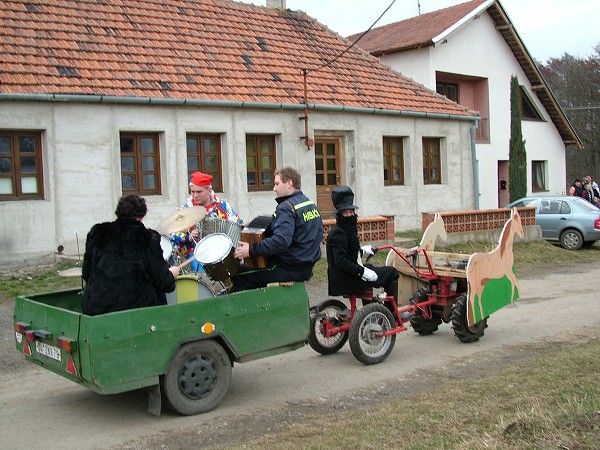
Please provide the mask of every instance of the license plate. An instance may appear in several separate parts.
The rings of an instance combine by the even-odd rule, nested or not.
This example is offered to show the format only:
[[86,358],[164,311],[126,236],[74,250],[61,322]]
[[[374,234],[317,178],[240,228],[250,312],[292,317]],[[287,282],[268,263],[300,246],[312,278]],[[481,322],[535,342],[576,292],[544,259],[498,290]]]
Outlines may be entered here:
[[61,350],[57,347],[52,346],[38,341],[36,341],[36,350],[38,354],[41,354],[46,356],[57,361],[62,361],[61,354]]

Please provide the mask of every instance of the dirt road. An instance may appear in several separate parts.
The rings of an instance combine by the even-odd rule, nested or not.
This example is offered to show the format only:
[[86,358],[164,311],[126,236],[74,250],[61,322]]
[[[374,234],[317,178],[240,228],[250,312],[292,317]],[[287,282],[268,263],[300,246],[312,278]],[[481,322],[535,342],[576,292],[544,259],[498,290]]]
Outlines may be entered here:
[[[600,270],[578,265],[559,272],[521,279],[521,300],[491,316],[484,336],[478,343],[464,344],[455,339],[450,324],[443,324],[433,336],[420,336],[410,330],[398,335],[394,351],[384,363],[373,366],[364,366],[354,359],[347,345],[336,355],[320,356],[308,346],[287,354],[234,366],[231,386],[223,402],[216,410],[199,416],[181,417],[166,411],[158,418],[147,413],[145,392],[141,391],[109,396],[101,396],[28,363],[14,349],[12,325],[12,301],[4,301],[1,306],[0,359],[0,441],[3,449],[39,448],[53,449],[148,448],[203,448],[239,442],[246,438],[270,432],[302,418],[306,413],[329,408],[340,410],[364,407],[394,397],[421,391],[448,379],[466,378],[495,370],[562,342],[600,338],[600,301],[585,280],[600,279]],[[316,284],[308,287],[312,298],[321,294],[324,286]],[[418,372],[422,382],[408,382]]]

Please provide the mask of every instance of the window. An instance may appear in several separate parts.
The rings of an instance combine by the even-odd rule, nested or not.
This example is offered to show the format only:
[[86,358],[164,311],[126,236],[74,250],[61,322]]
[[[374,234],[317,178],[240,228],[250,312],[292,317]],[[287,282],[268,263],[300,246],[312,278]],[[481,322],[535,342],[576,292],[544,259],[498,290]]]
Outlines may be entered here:
[[547,161],[532,161],[532,192],[541,191],[547,191],[546,184],[546,171]]
[[213,190],[219,192],[223,191],[221,172],[221,142],[220,135],[216,134],[187,134],[187,159],[188,181],[191,180],[191,173],[199,171],[213,176]]
[[532,100],[523,86],[520,86],[520,103],[521,117],[522,119],[537,120],[542,121],[543,119],[540,113]]
[[122,133],[120,139],[121,167],[122,190],[123,194],[136,193],[142,195],[160,194],[161,190],[160,179],[160,160],[158,140],[158,134],[142,133]]
[[404,185],[404,168],[403,145],[403,138],[399,137],[383,137],[383,161],[384,181],[384,185]]
[[449,99],[457,103],[459,102],[459,93],[458,84],[451,83],[438,82],[436,85],[436,91],[438,94],[446,96]]
[[43,186],[42,153],[41,144],[41,132],[35,131],[0,131],[0,200],[15,200],[44,199]]
[[275,169],[275,136],[271,135],[246,135],[246,142],[247,183],[250,191],[268,190],[272,189],[273,183],[273,173]]
[[441,166],[440,143],[440,138],[423,138],[423,178],[424,184],[441,184]]

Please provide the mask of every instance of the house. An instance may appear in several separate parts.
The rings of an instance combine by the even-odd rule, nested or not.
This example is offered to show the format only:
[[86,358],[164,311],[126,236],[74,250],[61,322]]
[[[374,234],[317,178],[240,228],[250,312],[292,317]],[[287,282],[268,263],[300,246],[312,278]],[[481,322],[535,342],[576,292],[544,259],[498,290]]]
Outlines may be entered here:
[[213,175],[216,194],[228,200],[245,220],[274,211],[273,170],[289,164],[303,173],[303,192],[316,199],[324,218],[331,217],[330,191],[334,185],[347,184],[354,188],[361,216],[393,215],[397,229],[419,227],[421,211],[473,208],[475,201],[472,158],[476,113],[395,72],[364,51],[350,47],[349,42],[302,12],[221,0],[139,0],[56,2],[37,0],[3,0],[0,11],[0,263],[36,262],[62,252],[68,255],[83,254],[86,234],[94,223],[113,220],[115,204],[122,194],[139,193],[145,197],[150,208],[144,223],[152,228],[187,198],[189,174],[198,169]]
[[[496,0],[475,0],[377,28],[368,32],[357,44],[392,68],[431,89],[479,113],[480,117],[476,137],[476,191],[480,194],[475,203],[481,209],[501,207],[509,203],[508,167],[510,132],[510,83],[512,75],[516,75],[520,85],[522,131],[527,153],[528,193],[546,192],[553,193],[564,193],[566,176],[566,146],[573,145],[581,148],[581,141],[557,102],[500,2]],[[353,43],[360,37],[361,33],[348,37]]]

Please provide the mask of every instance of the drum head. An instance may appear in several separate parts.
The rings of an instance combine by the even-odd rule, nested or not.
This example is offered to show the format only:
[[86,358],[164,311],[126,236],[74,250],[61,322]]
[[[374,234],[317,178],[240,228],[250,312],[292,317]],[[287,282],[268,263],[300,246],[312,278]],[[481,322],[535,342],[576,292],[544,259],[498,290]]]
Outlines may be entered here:
[[197,245],[194,251],[195,260],[204,265],[209,265],[217,263],[226,258],[230,252],[233,246],[231,239],[226,234],[220,233],[215,233],[203,238]]
[[160,243],[163,255],[163,259],[167,262],[171,255],[173,247],[171,241],[165,236],[161,236]]

